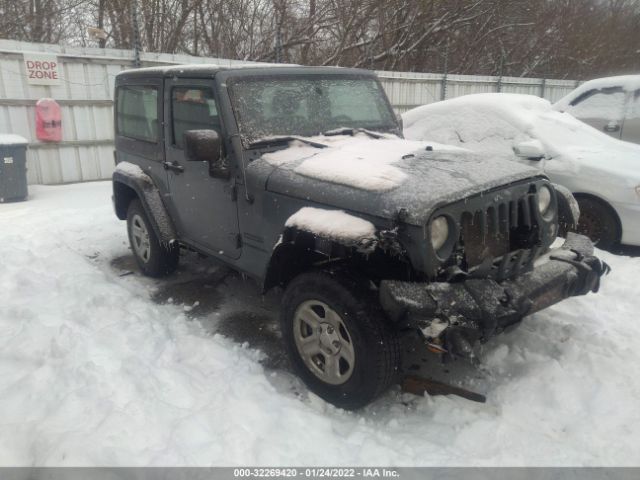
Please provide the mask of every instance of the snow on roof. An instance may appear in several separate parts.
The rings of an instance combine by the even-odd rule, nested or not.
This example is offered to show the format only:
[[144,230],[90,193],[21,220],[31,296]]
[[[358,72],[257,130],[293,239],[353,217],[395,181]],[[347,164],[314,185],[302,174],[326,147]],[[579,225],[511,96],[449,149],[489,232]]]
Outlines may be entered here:
[[286,221],[285,226],[289,227],[293,227],[333,240],[351,243],[356,243],[370,239],[375,239],[375,228],[372,223],[339,210],[329,210],[310,207],[303,207],[294,214]]
[[588,81],[580,85],[574,90],[554,104],[554,108],[562,111],[568,107],[573,100],[592,90],[598,90],[619,87],[626,92],[632,92],[640,89],[640,75],[626,75],[622,76],[617,76],[601,78]]
[[21,136],[16,134],[0,134],[0,145],[6,146],[9,145],[24,145],[28,144],[28,140]]
[[374,139],[364,133],[359,133],[354,136],[320,136],[309,138],[315,142],[327,145],[327,148],[317,148],[299,141],[292,141],[289,148],[264,154],[262,158],[272,165],[281,166],[300,160],[304,160],[292,168],[295,172],[304,176],[370,191],[388,191],[401,185],[406,178],[406,174],[394,165],[405,156],[424,149],[429,145],[438,150],[451,150],[457,148],[420,141],[410,141],[391,135],[378,139]]

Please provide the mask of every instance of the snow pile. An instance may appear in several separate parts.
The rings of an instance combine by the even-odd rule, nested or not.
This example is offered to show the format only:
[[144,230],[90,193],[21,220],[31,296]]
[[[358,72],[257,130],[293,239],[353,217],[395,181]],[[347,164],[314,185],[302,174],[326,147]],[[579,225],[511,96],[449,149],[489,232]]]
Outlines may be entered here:
[[[214,324],[219,315],[235,313],[242,323],[242,304],[263,304],[257,290],[243,289],[241,279],[220,290],[202,288],[200,300],[220,295],[220,308],[199,320],[187,318],[181,305],[153,303],[151,294],[172,280],[153,281],[136,275],[119,276],[110,263],[129,254],[124,224],[114,217],[110,203],[111,184],[104,182],[53,187],[33,186],[28,202],[0,205],[0,412],[0,466],[265,465],[630,465],[637,465],[640,454],[640,322],[635,321],[640,307],[637,284],[640,260],[601,254],[614,268],[599,294],[573,299],[526,319],[521,327],[488,343],[484,349],[488,403],[478,404],[454,397],[415,397],[393,390],[362,411],[351,413],[337,410],[310,394],[287,372],[266,370],[259,362],[262,354],[204,329],[198,321]],[[171,296],[180,286],[167,289]]]
[[372,223],[339,210],[328,210],[310,207],[304,207],[290,217],[286,223],[286,227],[293,227],[333,240],[342,241],[348,243],[356,243],[370,239],[375,239],[375,228]]
[[596,79],[585,82],[554,104],[554,108],[560,111],[565,111],[570,107],[570,103],[582,95],[592,90],[599,90],[611,88],[620,88],[625,92],[634,92],[640,89],[640,75],[625,75],[621,76],[608,77]]
[[437,150],[452,150],[452,147],[431,144],[425,142],[404,140],[394,136],[388,136],[378,139],[372,138],[364,133],[359,133],[352,137],[342,135],[313,137],[309,139],[328,146],[325,148],[317,148],[299,141],[292,141],[289,148],[264,154],[262,158],[274,166],[284,166],[302,160],[293,166],[294,171],[299,174],[308,177],[370,191],[388,191],[398,187],[406,180],[406,174],[396,166],[403,156],[425,149],[428,145]]

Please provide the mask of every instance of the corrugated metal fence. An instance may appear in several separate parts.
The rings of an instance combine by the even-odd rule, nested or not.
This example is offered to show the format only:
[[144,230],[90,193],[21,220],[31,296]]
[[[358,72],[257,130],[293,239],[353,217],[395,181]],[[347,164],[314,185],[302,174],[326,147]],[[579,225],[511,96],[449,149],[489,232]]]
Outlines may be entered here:
[[[112,115],[114,80],[117,73],[133,66],[133,53],[127,50],[67,47],[52,45],[0,40],[0,133],[15,133],[29,139],[28,164],[28,183],[56,184],[109,178],[113,169],[113,132]],[[576,87],[577,82],[523,78],[429,74],[397,72],[378,72],[394,107],[400,113],[416,106],[466,94],[497,91],[532,94],[555,101]],[[35,103],[39,98],[52,97],[61,105],[63,122],[63,141],[56,144],[37,142],[35,132]],[[62,71],[59,85],[29,85],[23,57],[25,53],[54,53]],[[194,63],[214,63],[226,65],[251,63],[224,59],[196,57],[184,55],[142,53],[141,58],[143,66]]]

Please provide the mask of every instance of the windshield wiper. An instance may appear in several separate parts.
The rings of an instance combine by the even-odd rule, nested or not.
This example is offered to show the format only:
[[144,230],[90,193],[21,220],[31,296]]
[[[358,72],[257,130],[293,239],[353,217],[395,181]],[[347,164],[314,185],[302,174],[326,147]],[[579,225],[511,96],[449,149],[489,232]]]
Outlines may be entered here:
[[260,147],[270,146],[275,145],[279,145],[290,142],[296,140],[314,147],[317,148],[327,148],[328,145],[310,140],[304,137],[294,136],[274,136],[262,139],[251,142],[248,146],[251,148]]
[[377,139],[383,138],[383,135],[377,132],[375,132],[362,128],[341,127],[336,129],[330,130],[323,133],[324,136],[328,136],[347,135],[353,136],[357,133],[364,133],[372,138]]

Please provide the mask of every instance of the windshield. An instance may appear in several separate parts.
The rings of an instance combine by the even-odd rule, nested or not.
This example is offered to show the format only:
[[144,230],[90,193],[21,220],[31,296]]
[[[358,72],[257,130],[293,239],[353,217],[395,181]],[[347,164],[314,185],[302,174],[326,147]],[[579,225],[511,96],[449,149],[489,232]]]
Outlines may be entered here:
[[394,114],[378,81],[368,76],[295,76],[287,77],[279,76],[239,78],[231,85],[231,97],[241,136],[246,146],[258,140],[274,136],[311,136],[342,128],[358,128],[386,132],[394,132],[398,128]]

